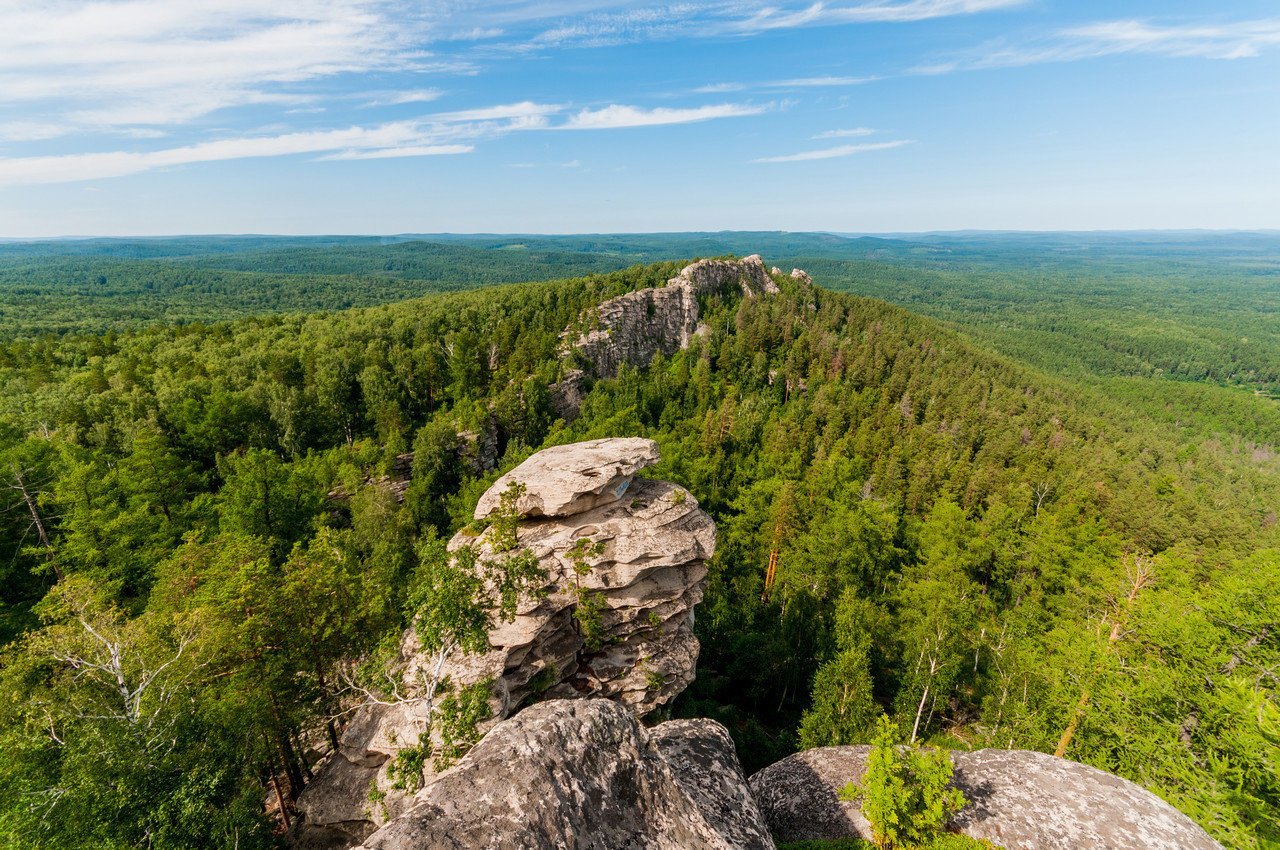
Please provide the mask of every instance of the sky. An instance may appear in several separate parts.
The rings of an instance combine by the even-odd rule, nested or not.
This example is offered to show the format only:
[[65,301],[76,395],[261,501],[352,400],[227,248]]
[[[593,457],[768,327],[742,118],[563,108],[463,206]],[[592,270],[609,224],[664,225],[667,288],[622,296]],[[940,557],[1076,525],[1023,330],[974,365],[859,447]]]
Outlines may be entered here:
[[898,232],[965,229],[1062,230],[1195,228],[1280,229],[1280,5],[1274,0],[731,0],[721,2],[277,0],[0,0],[0,237],[217,233],[352,234],[507,232],[544,233],[739,230]]

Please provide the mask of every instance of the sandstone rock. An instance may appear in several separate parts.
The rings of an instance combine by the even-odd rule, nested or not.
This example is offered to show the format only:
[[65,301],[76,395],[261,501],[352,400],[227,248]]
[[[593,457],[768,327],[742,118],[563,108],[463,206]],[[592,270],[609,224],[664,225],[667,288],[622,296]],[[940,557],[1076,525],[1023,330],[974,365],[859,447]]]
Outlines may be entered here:
[[478,501],[474,514],[476,519],[486,518],[498,508],[502,495],[513,482],[526,488],[515,507],[525,517],[555,517],[566,516],[616,501],[622,497],[636,472],[655,463],[659,457],[656,442],[641,438],[609,438],[559,446],[540,451],[500,478]]
[[647,732],[629,711],[605,700],[566,700],[541,703],[496,726],[456,767],[435,779],[416,796],[412,809],[365,839],[364,850],[391,850],[568,848],[572,850],[770,850],[774,846],[742,776],[727,732],[712,721],[676,721]]
[[[699,297],[739,291],[745,297],[774,294],[780,291],[757,254],[736,261],[702,260],[688,265],[663,287],[640,290],[605,301],[596,308],[591,330],[572,339],[566,330],[566,350],[577,350],[597,377],[614,377],[623,364],[639,368],[647,366],[658,352],[669,355],[688,346],[691,340],[701,332]],[[566,406],[556,412],[564,418],[572,418],[578,408]]]
[[[694,606],[701,601],[706,579],[705,561],[715,552],[715,525],[686,490],[666,482],[632,477],[659,458],[654,442],[629,438],[593,441],[543,450],[496,482],[482,498],[475,514],[487,517],[510,481],[520,481],[527,489],[517,508],[525,515],[516,528],[516,548],[533,554],[546,576],[543,587],[519,600],[513,620],[493,624],[487,653],[450,656],[441,671],[455,688],[488,681],[491,718],[480,726],[482,731],[533,702],[545,699],[600,697],[611,699],[640,717],[669,702],[693,680],[699,648],[692,629]],[[394,705],[370,704],[357,709],[341,737],[339,749],[319,770],[299,801],[308,833],[342,831],[357,840],[410,806],[409,795],[395,789],[387,773],[390,762],[403,748],[416,745],[430,727],[421,688],[434,677],[433,658],[423,652],[412,628],[402,636],[397,667],[405,682],[404,700]],[[452,553],[468,546],[481,558],[492,558],[492,529],[459,532],[448,544]],[[603,641],[588,646],[579,619],[580,592],[598,604]],[[367,801],[371,784],[385,796],[376,808]],[[580,540],[590,541],[590,555],[574,554]]]
[[[1088,766],[1032,751],[983,750],[953,753],[957,784],[971,803],[955,818],[952,825],[970,837],[987,839],[1010,850],[1222,850],[1197,824],[1155,795],[1126,780]],[[868,746],[818,748],[793,755],[755,774],[749,782],[771,832],[780,841],[859,837],[870,839],[872,832],[857,803],[839,801],[837,792],[849,781],[859,782],[865,771]]]
[[812,277],[806,272],[798,268],[793,268],[790,274],[791,278],[802,282],[806,284],[812,284],[813,282]]

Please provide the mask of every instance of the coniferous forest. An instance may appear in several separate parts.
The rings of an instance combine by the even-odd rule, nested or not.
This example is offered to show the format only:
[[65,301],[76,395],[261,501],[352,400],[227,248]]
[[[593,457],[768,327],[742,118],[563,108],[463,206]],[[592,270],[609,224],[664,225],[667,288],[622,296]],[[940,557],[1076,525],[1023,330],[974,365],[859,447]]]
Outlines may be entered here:
[[[697,678],[670,713],[718,719],[730,729],[748,774],[800,748],[872,741],[885,716],[908,738],[954,749],[993,747],[1052,751],[1131,779],[1183,810],[1228,848],[1280,848],[1280,333],[1274,324],[1280,252],[1277,240],[1161,243],[1048,236],[930,243],[796,234],[664,234],[455,240],[178,240],[0,244],[0,847],[268,848],[280,841],[263,801],[272,782],[294,795],[311,777],[310,751],[336,735],[345,664],[386,651],[414,616],[432,560],[496,478],[541,447],[606,436],[651,436],[663,455],[652,475],[685,485],[717,523],[719,543],[695,626],[702,645]],[[592,385],[577,419],[557,420],[548,388],[565,374],[560,334],[607,297],[662,284],[694,256],[751,253],[811,272],[814,284],[778,275],[781,294],[768,298],[712,297],[701,307],[709,332],[682,351]],[[412,476],[401,503],[385,484],[408,463]],[[498,461],[489,471],[475,457],[491,439]]]

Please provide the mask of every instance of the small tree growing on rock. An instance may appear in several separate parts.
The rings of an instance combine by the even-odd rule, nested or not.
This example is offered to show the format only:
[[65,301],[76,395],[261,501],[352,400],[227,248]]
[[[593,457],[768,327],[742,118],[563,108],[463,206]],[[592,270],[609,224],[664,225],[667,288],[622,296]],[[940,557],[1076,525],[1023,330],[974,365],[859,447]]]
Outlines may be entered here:
[[896,725],[886,717],[880,717],[861,787],[849,782],[839,794],[845,800],[861,800],[863,813],[871,824],[874,844],[883,850],[930,847],[945,835],[946,823],[967,804],[962,792],[951,784],[954,771],[949,754],[936,748],[898,745],[899,731]]
[[405,747],[397,757],[397,785],[415,791],[427,756],[432,755],[431,730],[436,714],[447,715],[440,718],[441,746],[434,754],[439,769],[464,754],[477,739],[476,728],[485,718],[490,681],[473,683],[454,693],[446,673],[447,663],[458,654],[475,655],[489,650],[489,632],[496,622],[511,622],[523,594],[540,594],[547,575],[532,552],[518,548],[517,531],[520,517],[516,507],[525,487],[515,482],[502,494],[499,507],[488,520],[486,537],[449,555],[439,541],[427,540],[420,546],[420,580],[409,596],[408,611],[423,651],[430,659],[415,681],[401,687],[400,674],[382,670],[383,690],[390,692],[390,699],[377,696],[372,689],[354,685],[366,695],[366,703],[414,703],[422,707],[417,713],[427,721],[416,746]]

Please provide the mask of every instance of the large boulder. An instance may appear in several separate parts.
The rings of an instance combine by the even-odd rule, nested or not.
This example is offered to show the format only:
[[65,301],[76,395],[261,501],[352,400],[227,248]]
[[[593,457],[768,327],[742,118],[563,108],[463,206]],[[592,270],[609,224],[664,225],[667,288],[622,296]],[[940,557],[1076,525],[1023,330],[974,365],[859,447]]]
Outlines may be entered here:
[[[967,835],[1014,850],[1219,850],[1220,845],[1192,820],[1150,792],[1127,780],[1094,768],[1038,752],[992,749],[952,753],[956,783],[970,803],[954,818],[952,826]],[[870,748],[865,746],[817,748],[796,754],[753,774],[750,784],[765,820],[776,839],[783,842],[848,837],[871,838],[871,830],[857,803],[839,800],[839,791],[846,783],[862,781]]]
[[[482,560],[526,552],[535,558],[546,580],[519,599],[512,619],[493,618],[486,651],[472,656],[454,652],[437,671],[433,655],[423,652],[414,628],[402,635],[396,670],[405,683],[395,704],[370,703],[355,709],[334,753],[320,768],[298,801],[308,831],[328,835],[339,831],[356,840],[404,812],[413,801],[389,774],[395,755],[434,734],[425,684],[442,676],[456,689],[486,682],[490,716],[479,725],[481,732],[538,700],[593,697],[610,699],[641,717],[670,702],[693,681],[699,648],[693,629],[693,609],[704,593],[707,561],[715,551],[715,525],[686,490],[668,482],[633,477],[636,472],[659,459],[656,445],[650,440],[628,438],[593,441],[543,450],[496,482],[482,498],[476,516],[488,517],[511,481],[524,485],[514,552],[493,553],[493,527],[463,529],[448,543],[451,553],[469,548]],[[370,804],[370,789],[375,789],[378,805]],[[424,772],[430,779],[435,770],[429,763]]]
[[423,788],[405,813],[364,840],[364,850],[518,850],[538,848],[576,850],[771,850],[774,846],[746,784],[726,730],[712,721],[674,721],[646,731],[631,712],[606,700],[556,700],[535,705],[497,726],[458,764]]
[[643,438],[607,438],[554,447],[538,452],[498,479],[478,501],[474,514],[476,519],[486,518],[498,509],[503,494],[514,483],[524,488],[515,507],[522,517],[564,517],[618,501],[626,491],[636,472],[655,463],[659,457],[656,442]]

